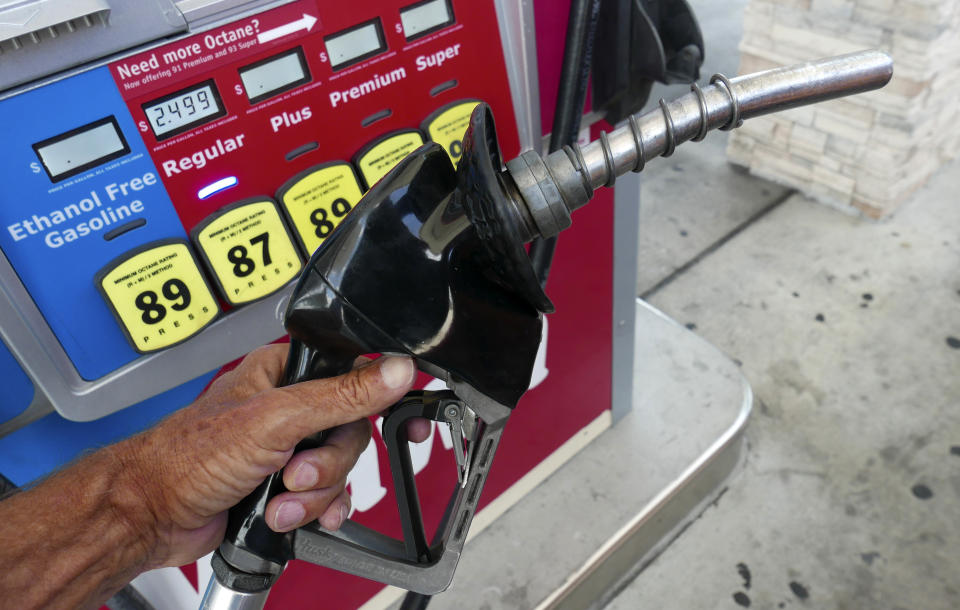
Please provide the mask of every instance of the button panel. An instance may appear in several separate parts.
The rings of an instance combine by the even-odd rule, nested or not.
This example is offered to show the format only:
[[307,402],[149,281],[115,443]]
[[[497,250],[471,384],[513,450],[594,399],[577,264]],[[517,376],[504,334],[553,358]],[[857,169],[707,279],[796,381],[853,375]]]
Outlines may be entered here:
[[356,155],[355,162],[360,174],[369,189],[392,169],[397,163],[424,143],[423,137],[418,130],[401,130],[386,135],[376,140],[363,149]]
[[179,239],[148,244],[110,263],[96,275],[96,283],[134,348],[142,354],[170,347],[193,336],[215,319],[220,310],[187,243]]
[[192,234],[193,241],[219,289],[221,296],[230,304],[236,306],[262,298],[277,291],[297,276],[302,264],[296,248],[274,201],[264,197],[238,202],[213,214],[195,228]]
[[302,250],[308,258],[340,223],[359,201],[363,194],[352,166],[344,162],[333,162],[313,167],[299,174],[287,182],[278,190],[277,198],[296,235]]

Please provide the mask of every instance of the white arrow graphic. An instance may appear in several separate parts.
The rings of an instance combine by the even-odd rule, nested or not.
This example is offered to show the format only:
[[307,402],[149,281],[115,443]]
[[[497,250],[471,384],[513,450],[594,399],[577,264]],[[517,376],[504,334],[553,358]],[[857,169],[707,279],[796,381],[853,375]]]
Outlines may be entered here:
[[302,18],[298,20],[270,29],[258,34],[257,39],[260,44],[272,41],[298,31],[303,30],[309,31],[317,21],[317,18],[306,14],[302,14]]

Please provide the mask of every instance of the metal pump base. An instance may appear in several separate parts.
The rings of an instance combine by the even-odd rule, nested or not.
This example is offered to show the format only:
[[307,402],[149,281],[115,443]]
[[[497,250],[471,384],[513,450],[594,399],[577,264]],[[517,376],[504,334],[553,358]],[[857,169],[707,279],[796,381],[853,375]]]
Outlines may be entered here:
[[[633,411],[614,425],[600,419],[581,434],[597,436],[573,456],[554,456],[567,461],[554,470],[542,473],[537,485],[468,542],[453,584],[445,593],[432,598],[431,610],[487,607],[500,609],[573,610],[599,607],[656,556],[730,486],[744,459],[744,429],[753,404],[752,390],[735,363],[704,340],[644,302],[638,302]],[[362,610],[397,609],[402,590],[388,589],[363,606]],[[487,522],[482,511],[475,526]]]

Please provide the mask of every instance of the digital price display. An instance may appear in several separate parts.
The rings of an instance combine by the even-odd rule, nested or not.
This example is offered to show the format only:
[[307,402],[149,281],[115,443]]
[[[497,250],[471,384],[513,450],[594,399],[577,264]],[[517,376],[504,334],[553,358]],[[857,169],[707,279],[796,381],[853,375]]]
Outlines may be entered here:
[[115,117],[111,115],[32,145],[51,181],[57,182],[129,153],[130,149],[120,129]]
[[222,101],[212,79],[176,92],[141,105],[157,140],[162,140],[184,132],[226,114]]
[[287,91],[310,81],[311,76],[301,47],[297,47],[259,61],[239,69],[240,77],[250,103],[254,104],[278,94]]
[[400,10],[401,22],[406,40],[410,41],[421,36],[428,34],[454,23],[455,19],[449,0],[425,0]]
[[332,69],[337,70],[372,57],[382,52],[386,51],[387,47],[379,17],[367,22],[324,38],[324,42]]

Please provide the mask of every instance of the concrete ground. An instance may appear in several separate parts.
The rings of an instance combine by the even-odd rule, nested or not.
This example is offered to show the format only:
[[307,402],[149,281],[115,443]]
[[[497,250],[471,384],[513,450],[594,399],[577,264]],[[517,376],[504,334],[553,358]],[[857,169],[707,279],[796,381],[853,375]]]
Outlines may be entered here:
[[[848,216],[749,176],[725,163],[722,134],[713,133],[702,145],[689,144],[645,174],[638,294],[736,359],[758,398],[747,432],[749,447],[745,470],[730,482],[728,492],[606,607],[611,610],[650,608],[708,608],[943,609],[960,607],[960,229],[960,208],[954,201],[960,189],[960,163],[949,164],[893,218],[880,223]],[[720,60],[733,63],[742,4],[692,2],[706,34],[720,32]]]
[[960,164],[947,165],[895,218],[881,224],[849,217],[796,195],[650,296],[650,302],[679,321],[696,325],[696,332],[740,362],[758,400],[748,431],[749,449],[745,471],[730,484],[729,491],[652,564],[608,609],[779,607],[926,609],[960,608],[960,375],[960,209],[953,198],[960,188]]

